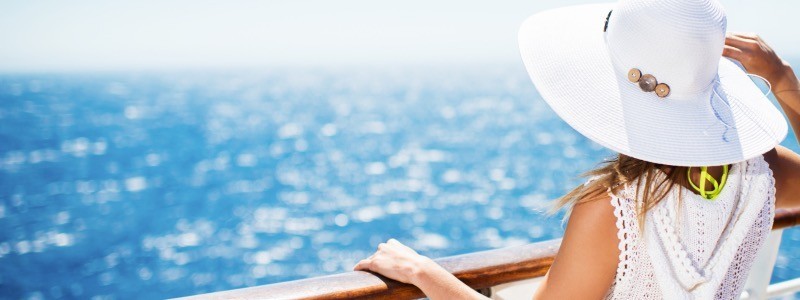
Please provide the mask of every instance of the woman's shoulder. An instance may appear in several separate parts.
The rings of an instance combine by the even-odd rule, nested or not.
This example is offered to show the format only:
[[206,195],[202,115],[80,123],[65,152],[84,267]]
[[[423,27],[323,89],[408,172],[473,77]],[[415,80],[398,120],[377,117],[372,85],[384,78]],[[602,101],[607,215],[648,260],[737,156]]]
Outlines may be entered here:
[[603,191],[596,191],[572,207],[560,248],[553,264],[546,277],[546,283],[539,295],[547,298],[601,298],[609,289],[615,277],[619,259],[619,254],[616,221],[610,195]]
[[617,238],[617,219],[615,215],[615,208],[612,204],[612,196],[605,191],[597,190],[589,195],[573,206],[570,215],[565,232],[564,238],[575,244],[588,249],[600,250],[604,250],[608,253],[615,253],[611,258],[616,262],[617,249],[619,241]]
[[609,212],[613,218],[613,212],[614,208],[611,204],[611,199],[612,195],[607,189],[597,188],[587,193],[585,197],[576,203],[572,208],[571,216],[576,213],[583,215],[588,213],[593,217],[599,217],[604,216]]
[[800,207],[800,197],[796,197],[800,192],[800,187],[797,183],[800,179],[800,155],[785,147],[781,146],[777,147],[763,154],[763,157],[769,166],[775,181],[775,204],[776,208],[793,208]]
[[611,200],[612,196],[606,191],[598,190],[593,192],[573,206],[568,224],[575,224],[576,227],[583,228],[589,228],[592,226],[602,226],[608,229],[612,229],[616,230],[616,219],[614,215],[615,208],[612,204]]

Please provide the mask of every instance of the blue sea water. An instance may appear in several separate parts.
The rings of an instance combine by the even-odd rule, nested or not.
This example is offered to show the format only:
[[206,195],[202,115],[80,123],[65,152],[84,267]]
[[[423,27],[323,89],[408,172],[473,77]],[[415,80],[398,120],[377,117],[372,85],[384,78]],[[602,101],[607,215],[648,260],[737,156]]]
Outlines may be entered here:
[[[550,239],[562,236],[561,214],[548,218],[544,214],[549,201],[582,181],[576,176],[612,154],[569,128],[542,102],[520,66],[501,67],[388,70],[283,70],[252,72],[208,72],[0,75],[0,298],[17,299],[89,298],[93,299],[164,298],[251,286],[346,271],[374,251],[377,244],[393,237],[430,256],[437,257]],[[772,281],[777,282],[800,276],[800,229],[786,230]],[[783,144],[800,151],[791,135]]]

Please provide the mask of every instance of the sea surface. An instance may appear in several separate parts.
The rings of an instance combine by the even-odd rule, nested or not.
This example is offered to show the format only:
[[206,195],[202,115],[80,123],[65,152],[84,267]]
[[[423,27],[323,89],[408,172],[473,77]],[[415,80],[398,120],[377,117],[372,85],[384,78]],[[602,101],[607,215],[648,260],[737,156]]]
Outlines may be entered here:
[[[34,74],[0,75],[0,299],[156,299],[231,289],[347,271],[359,260],[370,255],[379,243],[393,237],[429,256],[438,257],[557,238],[563,234],[562,213],[549,217],[545,213],[551,200],[583,181],[577,176],[612,154],[568,127],[541,100],[521,66],[382,69],[293,70]],[[773,283],[800,277],[800,229],[786,230],[772,279]],[[791,134],[783,144],[800,152]]]

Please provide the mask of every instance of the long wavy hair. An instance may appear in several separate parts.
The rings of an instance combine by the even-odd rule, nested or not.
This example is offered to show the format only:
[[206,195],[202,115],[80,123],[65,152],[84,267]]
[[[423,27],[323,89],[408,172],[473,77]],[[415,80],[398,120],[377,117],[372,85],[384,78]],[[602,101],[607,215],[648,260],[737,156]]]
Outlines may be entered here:
[[[594,178],[587,183],[576,187],[561,198],[557,199],[547,213],[551,215],[566,207],[569,208],[565,216],[565,220],[569,217],[572,207],[577,204],[590,201],[598,198],[593,196],[602,193],[610,192],[616,194],[627,184],[632,183],[639,179],[636,189],[636,195],[642,195],[641,199],[637,199],[636,211],[640,231],[642,231],[646,214],[650,209],[663,200],[675,185],[685,186],[687,182],[687,175],[688,167],[674,166],[654,163],[638,159],[620,153],[614,158],[603,162],[597,168],[580,175],[584,177]],[[662,172],[667,176],[657,176],[657,170]]]

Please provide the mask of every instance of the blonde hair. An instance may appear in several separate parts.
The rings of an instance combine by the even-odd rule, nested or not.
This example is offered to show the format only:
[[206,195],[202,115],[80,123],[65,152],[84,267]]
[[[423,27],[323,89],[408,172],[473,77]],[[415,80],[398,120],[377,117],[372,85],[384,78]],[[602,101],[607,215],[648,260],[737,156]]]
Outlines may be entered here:
[[[674,186],[686,184],[688,167],[673,166],[654,163],[638,159],[619,153],[616,158],[604,161],[600,166],[581,175],[583,177],[592,177],[590,181],[575,188],[562,197],[556,200],[548,212],[549,216],[566,207],[568,208],[565,221],[574,205],[598,199],[595,195],[608,192],[616,195],[626,184],[633,183],[638,179],[640,184],[636,184],[636,194],[641,195],[642,199],[637,199],[636,211],[640,231],[642,231],[646,214],[650,209],[663,200]],[[659,170],[667,176],[655,176]]]

